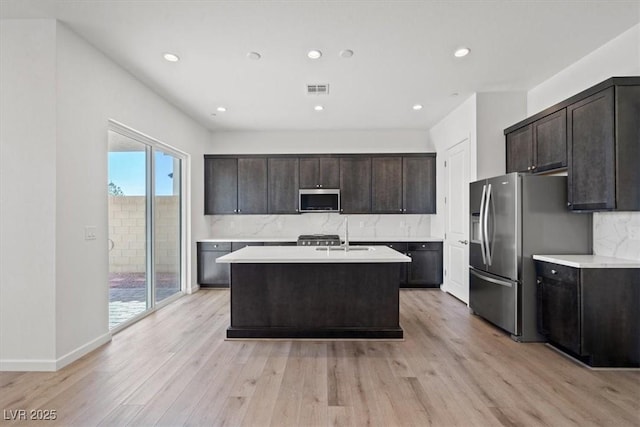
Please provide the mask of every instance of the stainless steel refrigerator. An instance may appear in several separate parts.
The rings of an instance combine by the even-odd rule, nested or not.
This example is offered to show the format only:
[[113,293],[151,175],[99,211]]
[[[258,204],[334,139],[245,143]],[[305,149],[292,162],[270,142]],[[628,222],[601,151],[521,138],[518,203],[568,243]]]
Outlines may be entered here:
[[588,213],[573,213],[567,209],[567,176],[537,176],[525,174],[512,173],[470,183],[470,203],[469,304],[471,311],[510,333],[515,341],[546,341],[537,331],[536,276],[532,254],[591,254],[592,242],[592,215]]

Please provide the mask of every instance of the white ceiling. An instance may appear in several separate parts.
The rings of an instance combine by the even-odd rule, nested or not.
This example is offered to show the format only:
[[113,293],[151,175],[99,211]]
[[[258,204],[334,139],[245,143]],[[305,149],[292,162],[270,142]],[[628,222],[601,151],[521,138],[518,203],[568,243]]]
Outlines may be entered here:
[[[87,0],[2,0],[0,18],[56,17],[171,102],[211,130],[324,129],[428,129],[474,92],[528,90],[640,22],[640,1],[628,1],[391,1],[185,1],[125,0],[101,1]],[[322,97],[306,95],[306,83],[330,83],[330,95]],[[451,54],[459,46],[469,46],[471,54],[461,60]],[[182,58],[177,64],[162,60],[163,52],[175,52]],[[323,57],[315,62],[305,56],[309,49],[321,49]],[[347,48],[356,52],[351,59],[340,58],[338,52]],[[245,55],[252,50],[261,53],[262,59],[254,62]],[[218,106],[225,106],[229,111],[212,116]],[[324,104],[324,112],[313,111],[315,104]],[[425,105],[421,111],[414,111],[411,106],[418,103]]]

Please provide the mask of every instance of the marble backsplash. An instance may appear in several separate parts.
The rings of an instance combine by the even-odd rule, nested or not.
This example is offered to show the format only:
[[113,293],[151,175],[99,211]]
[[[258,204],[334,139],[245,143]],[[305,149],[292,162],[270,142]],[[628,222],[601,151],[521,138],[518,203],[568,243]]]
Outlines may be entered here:
[[600,213],[594,213],[593,220],[593,253],[598,255],[629,259],[640,260],[640,212],[605,212]]
[[297,215],[214,215],[206,217],[210,225],[208,238],[254,237],[258,238],[269,237],[296,237],[301,234],[337,234],[344,238],[344,227],[345,217],[349,217],[349,237],[392,237],[431,236],[430,215],[343,215],[336,213],[311,213]]

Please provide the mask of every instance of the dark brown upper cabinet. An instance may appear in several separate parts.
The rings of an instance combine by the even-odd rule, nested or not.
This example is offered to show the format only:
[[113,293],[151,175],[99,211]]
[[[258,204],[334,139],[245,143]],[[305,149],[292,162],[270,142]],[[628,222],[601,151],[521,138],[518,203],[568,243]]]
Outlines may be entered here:
[[267,158],[256,157],[258,158],[238,158],[238,214],[264,214],[267,210],[268,206],[267,195]]
[[298,212],[299,168],[299,163],[297,158],[287,158],[277,157],[268,159],[268,212],[271,214],[294,214]]
[[613,85],[567,106],[568,140],[568,203],[571,209],[585,211],[611,210],[632,211],[640,211],[640,82],[636,85]]
[[205,178],[205,214],[232,214],[237,213],[238,205],[237,193],[238,191],[238,164],[236,158],[205,158],[205,168],[204,172]]
[[341,201],[341,212],[354,214],[371,212],[371,158],[359,156],[357,157],[346,157],[340,158],[340,179]]
[[372,175],[372,181],[371,186],[372,192],[372,213],[399,213],[403,212],[402,183],[402,157],[373,157],[371,161]]
[[410,214],[436,214],[436,157],[433,155],[419,155],[421,156],[403,157],[402,177],[402,189],[403,213]]
[[636,211],[640,210],[640,121],[640,76],[630,77],[612,77],[532,116],[506,129],[506,172],[547,172],[567,168],[568,182],[568,207],[578,211],[594,211],[605,210]]
[[307,189],[319,188],[334,189],[339,188],[340,182],[340,171],[339,173],[340,163],[339,158],[331,157],[303,157],[299,159],[300,177],[300,188]]
[[254,158],[205,157],[205,214],[254,214],[267,212],[267,159],[258,157]]
[[567,165],[567,129],[566,108],[558,111],[532,123],[533,133],[533,145],[534,163],[532,167],[532,172],[543,172],[555,169],[565,168]]
[[506,135],[506,157],[507,173],[516,172],[530,172],[533,165],[533,126],[530,124],[522,128],[514,131]]
[[566,109],[562,109],[506,134],[506,151],[507,173],[516,172],[526,172],[537,173],[566,167]]

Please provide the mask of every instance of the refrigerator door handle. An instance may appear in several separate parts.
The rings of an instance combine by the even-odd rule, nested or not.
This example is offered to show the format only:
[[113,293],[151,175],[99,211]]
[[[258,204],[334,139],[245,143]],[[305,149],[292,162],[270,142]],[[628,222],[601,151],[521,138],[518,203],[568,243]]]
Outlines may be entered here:
[[486,247],[486,262],[490,267],[492,263],[490,241],[488,231],[488,224],[490,208],[491,194],[492,185],[488,184],[486,200],[484,210],[485,210],[483,228],[483,240]]
[[484,210],[486,194],[487,185],[483,185],[483,189],[481,198],[480,211],[480,215],[479,232],[480,236],[481,252],[483,262],[486,266],[487,263],[485,251],[485,239],[483,229],[484,220],[485,214],[485,208]]
[[494,278],[483,275],[477,272],[470,268],[469,272],[475,276],[487,282],[488,282],[502,286],[508,287],[510,288],[514,286],[514,284],[510,282],[496,279]]

